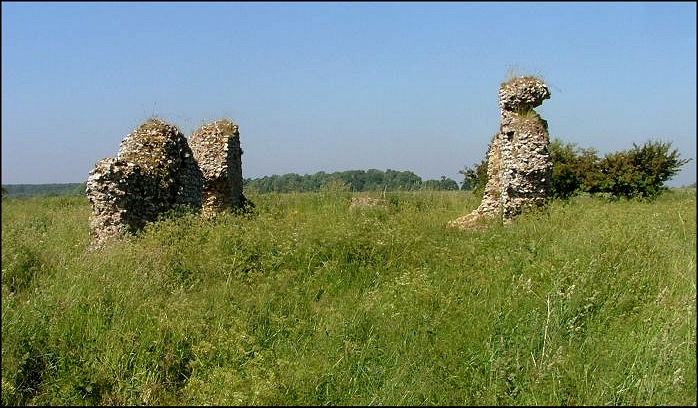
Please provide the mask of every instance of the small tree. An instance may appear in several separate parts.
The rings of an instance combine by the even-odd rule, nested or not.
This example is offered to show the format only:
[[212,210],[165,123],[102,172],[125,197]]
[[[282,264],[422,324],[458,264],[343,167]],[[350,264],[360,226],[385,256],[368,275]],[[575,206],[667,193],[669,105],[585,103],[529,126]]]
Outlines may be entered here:
[[488,180],[487,173],[487,159],[483,159],[479,164],[474,164],[472,168],[467,166],[457,172],[463,175],[464,179],[461,183],[461,190],[471,190],[478,194],[483,192]]
[[451,191],[452,190],[457,190],[459,189],[458,185],[456,181],[443,175],[442,175],[440,180],[439,182],[439,186],[441,190]]
[[476,171],[472,168],[465,166],[463,169],[458,171],[459,174],[463,175],[463,180],[460,187],[461,190],[473,190],[477,177]]

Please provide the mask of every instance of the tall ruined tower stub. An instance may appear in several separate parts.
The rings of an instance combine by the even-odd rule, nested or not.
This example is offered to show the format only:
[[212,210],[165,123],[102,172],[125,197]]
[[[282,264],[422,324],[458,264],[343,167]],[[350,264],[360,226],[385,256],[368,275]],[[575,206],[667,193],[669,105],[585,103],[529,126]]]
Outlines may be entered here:
[[[195,135],[196,155],[187,140],[177,127],[152,117],[122,140],[117,157],[98,161],[88,177],[86,193],[92,207],[89,226],[93,246],[100,246],[110,239],[136,232],[166,212],[182,206],[187,206],[208,216],[212,213],[242,206],[245,200],[242,191],[241,152],[237,125],[225,120],[203,126]],[[197,161],[197,157],[201,159],[202,167]]]
[[245,199],[243,192],[243,184],[240,140],[239,136],[238,125],[225,119],[203,126],[193,133],[189,141],[194,157],[203,174],[202,199],[202,213],[203,217],[210,217],[225,210],[244,207]]
[[527,208],[539,207],[546,204],[551,190],[552,162],[548,149],[549,141],[547,122],[536,113],[534,108],[541,105],[545,99],[550,99],[550,92],[546,84],[538,78],[524,75],[501,84],[499,91],[499,106],[501,110],[499,131],[492,140],[487,155],[488,165],[487,174],[488,178],[482,201],[478,208],[468,214],[449,222],[449,226],[461,229],[478,228],[501,215],[503,222],[508,223]]

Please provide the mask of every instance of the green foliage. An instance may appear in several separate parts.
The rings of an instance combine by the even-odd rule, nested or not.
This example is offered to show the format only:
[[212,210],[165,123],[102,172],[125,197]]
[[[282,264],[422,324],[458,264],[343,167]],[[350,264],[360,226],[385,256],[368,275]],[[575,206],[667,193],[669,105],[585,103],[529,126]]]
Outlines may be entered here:
[[2,196],[5,198],[21,198],[53,196],[85,196],[86,181],[82,183],[64,183],[42,184],[10,184],[2,186],[3,192]]
[[[440,180],[423,180],[411,171],[398,171],[389,169],[385,171],[370,169],[366,171],[357,170],[329,173],[321,171],[311,175],[300,175],[293,173],[279,175],[265,176],[261,178],[243,180],[245,190],[259,193],[320,192],[326,184],[336,182],[348,185],[351,191],[414,191],[422,189],[449,190],[458,190],[458,185],[456,181],[442,176]],[[56,196],[84,196],[86,183],[61,183],[57,184],[19,184],[2,186],[2,198],[22,198]],[[171,190],[171,184],[164,169],[159,167],[154,170],[161,186],[166,190],[165,194],[174,194]]]
[[582,149],[571,143],[564,143],[559,139],[555,139],[550,142],[548,149],[553,163],[552,178],[552,195],[557,198],[564,199],[568,199],[577,193],[585,191],[590,192],[590,187],[596,184],[600,175],[597,154],[594,149]]
[[[553,139],[548,147],[553,164],[552,173],[552,197],[565,200],[580,193],[600,194],[614,198],[633,198],[654,199],[667,189],[664,183],[672,178],[689,159],[680,159],[677,149],[670,151],[671,143],[650,141],[641,146],[634,144],[632,149],[608,154],[600,160],[595,149],[587,148],[580,148],[571,143],[565,143],[559,139]],[[471,189],[478,193],[483,192],[487,181],[487,161],[484,160],[477,165],[458,171],[465,176],[461,189]]]
[[388,204],[350,212],[351,187],[335,181],[318,193],[247,193],[255,205],[255,216],[225,214],[209,220],[184,212],[148,225],[141,233],[98,251],[88,250],[87,221],[91,210],[85,197],[53,197],[2,201],[2,405],[696,405],[696,190],[672,190],[651,202],[602,200],[589,196],[570,197],[568,202],[553,201],[547,211],[524,214],[508,227],[495,225],[487,231],[461,232],[444,228],[447,221],[477,206],[480,200],[470,192],[425,190],[380,193]]
[[261,193],[275,192],[279,193],[296,192],[319,192],[325,184],[336,181],[348,185],[352,191],[358,192],[381,191],[415,191],[423,188],[445,190],[457,189],[457,184],[453,179],[448,179],[443,176],[441,180],[430,180],[424,181],[411,171],[399,171],[389,169],[385,171],[374,169],[366,170],[353,170],[329,173],[323,171],[310,175],[300,175],[293,173],[279,175],[265,176],[261,178],[244,180],[244,188]]
[[459,190],[459,187],[456,181],[445,176],[441,176],[441,180],[428,180],[422,183],[422,189],[438,190],[447,191],[452,191]]
[[615,197],[632,198],[655,198],[666,189],[664,182],[668,180],[679,171],[681,166],[687,163],[690,159],[679,159],[679,154],[677,150],[670,151],[671,143],[650,141],[641,146],[634,144],[632,149],[606,155],[599,163],[600,172],[605,176],[588,188],[590,192],[596,192],[609,193]]
[[488,178],[487,171],[488,166],[487,161],[487,157],[481,161],[481,162],[470,167],[467,166],[458,172],[463,175],[464,179],[461,183],[461,190],[469,190],[478,195],[482,195],[486,186]]
[[461,182],[460,189],[466,191],[472,191],[477,180],[477,174],[475,170],[471,167],[465,166],[464,168],[458,171],[458,173],[463,175],[463,181]]

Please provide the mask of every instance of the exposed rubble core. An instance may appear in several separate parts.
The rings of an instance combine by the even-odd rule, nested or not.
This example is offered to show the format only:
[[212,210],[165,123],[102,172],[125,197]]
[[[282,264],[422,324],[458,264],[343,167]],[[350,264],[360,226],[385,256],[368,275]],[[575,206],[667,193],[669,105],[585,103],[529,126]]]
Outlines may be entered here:
[[501,215],[503,222],[508,223],[527,208],[543,206],[547,202],[551,189],[552,161],[548,150],[549,138],[547,123],[533,110],[551,96],[545,83],[534,77],[525,76],[512,79],[502,84],[499,89],[500,129],[491,142],[487,155],[488,161],[487,182],[482,201],[478,208],[468,214],[449,222],[449,226],[462,229],[478,228]]
[[245,199],[243,192],[242,164],[241,159],[242,151],[239,138],[238,125],[227,120],[222,120],[203,126],[193,133],[189,141],[195,160],[203,173],[202,200],[202,215],[207,218],[227,209],[244,207]]
[[96,163],[95,167],[90,173],[86,185],[87,195],[92,208],[92,214],[89,220],[89,230],[93,245],[100,245],[110,239],[119,237],[128,232],[134,232],[143,227],[144,221],[148,216],[145,209],[151,207],[147,202],[144,196],[151,195],[143,192],[146,185],[140,166],[113,158],[106,158]]
[[86,194],[92,206],[92,214],[89,221],[90,235],[94,246],[99,246],[110,239],[140,230],[149,222],[155,221],[162,214],[182,206],[187,206],[208,216],[218,212],[242,207],[245,203],[242,187],[241,153],[238,126],[226,119],[204,126],[192,136],[196,152],[192,151],[187,140],[177,127],[153,118],[148,120],[122,140],[117,157],[99,160],[89,175],[86,188]]

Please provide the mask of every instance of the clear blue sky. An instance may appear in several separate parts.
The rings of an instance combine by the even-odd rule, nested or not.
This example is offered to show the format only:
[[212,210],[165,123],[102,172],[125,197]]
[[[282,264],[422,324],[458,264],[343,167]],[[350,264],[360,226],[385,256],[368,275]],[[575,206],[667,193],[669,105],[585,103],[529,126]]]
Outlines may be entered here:
[[211,3],[36,3],[2,2],[2,184],[65,183],[83,182],[99,159],[116,156],[121,140],[153,114],[179,127],[187,137],[202,124],[227,117],[240,124],[244,177],[370,169],[412,171],[426,180],[445,176],[461,182],[458,170],[481,161],[500,122],[496,91],[511,71],[542,76],[553,94],[537,111],[549,122],[550,137],[597,150],[600,156],[652,140],[670,142],[684,157],[693,159],[668,185],[683,185],[696,182],[696,3],[604,3],[347,2]]

